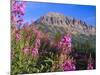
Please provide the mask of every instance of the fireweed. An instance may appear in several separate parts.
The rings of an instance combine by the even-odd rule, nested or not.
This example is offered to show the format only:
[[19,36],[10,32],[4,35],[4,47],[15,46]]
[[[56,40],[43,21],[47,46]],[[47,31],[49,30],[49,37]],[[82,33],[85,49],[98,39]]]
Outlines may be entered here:
[[58,44],[58,48],[59,48],[61,52],[67,54],[71,52],[71,45],[72,39],[71,38],[71,34],[68,34],[64,36]]
[[89,70],[93,69],[93,64],[91,54],[90,55],[88,61],[87,69]]
[[[12,9],[11,14],[11,19],[14,24],[13,23],[12,30],[13,34],[15,31],[15,37],[17,41],[20,40],[21,37],[20,30],[21,27],[24,23],[23,17],[25,13],[25,2],[19,2],[15,0],[12,1],[12,6],[11,11]],[[14,28],[13,29],[13,27],[14,27]]]
[[59,60],[59,65],[63,70],[64,71],[68,71],[75,70],[76,69],[75,65],[75,61],[72,59],[67,57],[71,56],[68,54],[72,51],[72,47],[71,49],[72,45],[71,45],[72,41],[71,34],[68,34],[64,36],[58,44],[58,47],[60,51]]
[[60,66],[63,70],[64,71],[72,71],[76,70],[75,61],[71,58],[67,58],[69,59],[65,60],[63,64],[60,65],[62,66]]
[[11,8],[12,12],[11,10],[12,15],[11,20],[15,22],[17,28],[20,28],[21,26],[21,24],[22,26],[24,21],[23,18],[25,11],[25,2],[12,1],[12,10]]
[[34,48],[32,48],[32,56],[34,56],[34,57],[38,55],[38,51],[40,47],[40,39],[37,39],[36,37]]
[[[31,51],[31,55],[33,56],[37,56],[38,55],[38,51],[40,47],[41,43],[40,45],[41,38],[40,40],[40,32],[39,31],[35,34],[33,35],[35,35],[35,39],[32,46],[29,46],[29,45],[28,43],[28,46],[23,48],[24,50],[25,55],[26,53],[30,53],[28,52]],[[26,46],[28,42],[29,44],[29,42],[28,41],[30,41],[32,38],[29,36],[31,35],[30,33],[28,37],[28,35],[26,36],[28,39],[29,40],[27,41],[26,40]],[[30,49],[27,47],[32,47],[30,48],[32,49],[28,50]],[[37,30],[36,29],[36,31],[37,31]],[[27,31],[27,33],[28,33],[28,32]],[[25,39],[26,39],[27,38],[25,38]]]
[[15,36],[17,37],[15,37],[17,42],[19,39],[20,41],[21,37],[19,30],[16,30]]
[[23,51],[25,55],[29,54],[30,48],[29,47],[25,47],[24,46]]
[[38,55],[38,48],[32,48],[32,56],[35,57]]

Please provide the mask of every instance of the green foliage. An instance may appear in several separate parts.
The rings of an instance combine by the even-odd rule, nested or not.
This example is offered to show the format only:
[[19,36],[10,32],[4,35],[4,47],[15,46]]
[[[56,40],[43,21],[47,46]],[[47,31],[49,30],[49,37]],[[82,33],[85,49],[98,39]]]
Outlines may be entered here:
[[82,34],[78,35],[73,35],[73,41],[72,41],[74,49],[78,51],[88,52],[91,53],[96,51],[96,37],[94,36],[86,36]]
[[[13,75],[20,74],[29,73],[33,73],[46,72],[50,72],[53,64],[54,64],[54,54],[52,50],[50,49],[54,49],[50,47],[49,42],[46,43],[42,42],[41,43],[40,51],[39,52],[41,53],[38,58],[34,58],[29,54],[30,55],[26,55],[22,52],[24,51],[22,50],[25,45],[25,44],[27,40],[25,42],[26,37],[25,39],[25,35],[26,33],[21,32],[23,36],[23,39],[22,39],[18,41],[17,42],[14,38],[11,42],[13,43],[11,43],[12,45],[11,46],[13,54],[14,52],[14,57],[13,55],[11,62],[12,60],[11,65],[12,65],[11,68],[12,72],[10,73]],[[32,36],[30,41],[28,41],[29,45],[31,46],[34,42],[35,38],[33,33],[31,36]],[[45,53],[45,52],[47,49],[48,53]]]

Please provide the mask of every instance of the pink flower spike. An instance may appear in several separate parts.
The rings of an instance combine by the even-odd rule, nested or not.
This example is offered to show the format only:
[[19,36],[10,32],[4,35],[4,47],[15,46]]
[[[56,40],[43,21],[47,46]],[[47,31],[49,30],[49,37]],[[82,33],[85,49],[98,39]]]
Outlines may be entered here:
[[40,46],[40,39],[36,39],[35,44],[35,48],[39,48]]
[[20,40],[21,38],[21,34],[20,36],[19,32],[16,32],[16,40]]
[[21,3],[20,6],[20,12],[23,16],[25,12],[25,3]]
[[36,48],[32,48],[32,56],[37,56],[38,54],[38,49]]
[[71,71],[76,70],[76,68],[75,63],[73,59],[67,59],[61,66],[61,68],[65,71]]
[[24,47],[23,50],[24,54],[28,54],[30,49],[29,47]]
[[87,68],[88,70],[92,70],[93,68],[93,67],[92,63],[89,63]]
[[89,70],[93,69],[93,64],[91,54],[90,55],[88,61],[87,69]]
[[[23,20],[23,16],[25,12],[25,2],[21,1],[21,2],[15,0],[13,1],[12,2],[12,17],[13,15],[12,20],[13,18],[12,22],[13,21],[16,23],[16,27],[20,28],[21,24],[22,26],[24,21]],[[13,19],[16,17],[16,20]],[[15,21],[16,21],[17,22],[15,22]]]
[[68,34],[64,36],[58,44],[57,46],[59,50],[60,48],[61,52],[68,54],[72,51],[71,46],[72,48],[72,43],[71,45],[72,40],[70,39],[72,39],[70,34]]

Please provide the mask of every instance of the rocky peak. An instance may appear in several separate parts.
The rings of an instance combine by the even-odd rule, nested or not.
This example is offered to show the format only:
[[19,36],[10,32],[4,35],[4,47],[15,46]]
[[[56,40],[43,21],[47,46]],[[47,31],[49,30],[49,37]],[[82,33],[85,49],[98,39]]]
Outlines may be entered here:
[[54,26],[59,27],[59,26],[64,28],[65,32],[66,30],[69,31],[70,30],[72,32],[84,34],[86,34],[90,35],[90,34],[94,35],[96,31],[95,28],[95,27],[89,25],[85,22],[84,21],[75,19],[76,18],[66,16],[60,13],[54,12],[50,12],[45,15],[39,18],[35,23],[37,24],[41,24],[41,23],[45,25],[50,25]]

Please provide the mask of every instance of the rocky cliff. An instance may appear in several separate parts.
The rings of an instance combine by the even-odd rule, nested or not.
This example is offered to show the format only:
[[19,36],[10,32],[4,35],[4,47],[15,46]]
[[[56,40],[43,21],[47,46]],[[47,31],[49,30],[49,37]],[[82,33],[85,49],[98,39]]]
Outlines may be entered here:
[[85,22],[80,20],[78,20],[74,18],[66,16],[60,13],[52,12],[47,13],[46,15],[42,16],[37,20],[35,21],[35,25],[39,26],[40,27],[45,31],[48,32],[52,32],[53,34],[58,32],[65,33],[70,32],[74,34],[80,34],[91,35],[95,35],[96,31],[96,28],[91,25],[89,25]]

